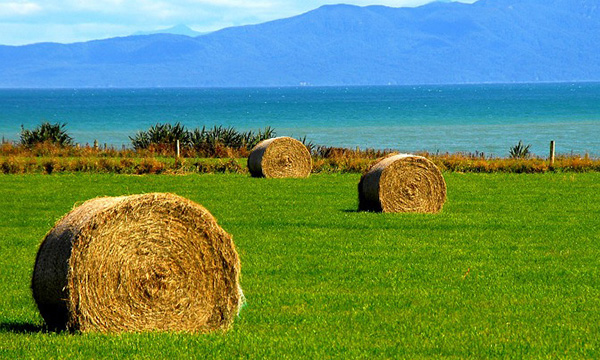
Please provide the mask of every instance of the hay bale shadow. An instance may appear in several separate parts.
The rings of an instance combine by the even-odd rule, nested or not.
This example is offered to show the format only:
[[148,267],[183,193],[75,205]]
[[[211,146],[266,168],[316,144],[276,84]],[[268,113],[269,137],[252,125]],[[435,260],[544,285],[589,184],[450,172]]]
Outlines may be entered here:
[[44,333],[49,331],[45,326],[38,324],[26,322],[2,322],[0,325],[0,333],[28,334],[44,332]]

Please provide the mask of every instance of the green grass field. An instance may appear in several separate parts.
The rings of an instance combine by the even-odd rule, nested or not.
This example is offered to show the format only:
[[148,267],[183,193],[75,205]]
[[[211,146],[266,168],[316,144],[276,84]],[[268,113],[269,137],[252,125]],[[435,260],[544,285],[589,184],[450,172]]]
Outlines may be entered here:
[[[244,175],[133,176],[104,174],[50,175],[0,175],[0,359],[101,358],[301,358],[491,358],[599,358],[600,349],[600,173],[566,174],[473,174],[445,173],[449,199],[440,215],[356,213],[358,174],[318,174],[306,179],[254,179]],[[29,285],[37,248],[44,235],[74,204],[100,195],[120,195],[155,191],[173,192],[203,204],[233,236],[242,260],[242,286],[248,301],[230,332],[204,335],[169,333],[122,334],[118,335],[51,333],[43,332],[42,322],[31,296]]]

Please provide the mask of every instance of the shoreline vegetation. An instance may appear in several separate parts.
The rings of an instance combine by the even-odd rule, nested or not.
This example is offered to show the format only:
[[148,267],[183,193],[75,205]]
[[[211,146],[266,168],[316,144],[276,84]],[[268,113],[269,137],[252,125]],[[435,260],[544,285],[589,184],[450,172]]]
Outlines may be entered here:
[[[178,158],[175,151],[159,151],[148,150],[138,151],[130,149],[118,150],[110,147],[104,148],[90,146],[78,147],[73,146],[61,147],[45,144],[30,148],[10,143],[5,143],[0,146],[0,173],[7,174],[44,173],[44,174],[85,172],[92,173],[149,174],[225,173],[249,173],[246,166],[247,155],[228,148],[221,149],[218,155],[197,157],[184,152]],[[436,164],[442,171],[480,173],[493,173],[498,172],[515,173],[574,172],[600,172],[600,159],[584,155],[557,155],[553,165],[546,159],[538,157],[512,158],[487,157],[481,153],[439,153],[418,152],[414,154],[426,157]],[[391,150],[353,149],[319,146],[311,151],[313,158],[313,173],[365,173],[378,159],[397,152]]]
[[[22,128],[20,142],[3,141],[0,147],[0,173],[7,174],[42,173],[48,174],[85,172],[94,173],[142,174],[234,173],[247,173],[247,157],[254,146],[265,139],[277,136],[275,130],[269,127],[257,131],[239,132],[231,127],[215,126],[211,128],[204,127],[190,130],[179,124],[157,124],[130,137],[132,147],[117,149],[96,143],[81,146],[73,141],[65,129],[66,124],[51,124],[46,122],[32,130]],[[482,173],[600,172],[600,158],[576,154],[560,154],[552,161],[529,153],[529,147],[520,142],[509,149],[510,156],[505,158],[489,156],[481,152],[469,153],[443,153],[415,152],[414,154],[426,157],[436,164],[442,171]],[[307,147],[313,158],[313,173],[365,173],[378,159],[398,152],[393,150],[353,149],[316,145],[304,139],[300,139]]]

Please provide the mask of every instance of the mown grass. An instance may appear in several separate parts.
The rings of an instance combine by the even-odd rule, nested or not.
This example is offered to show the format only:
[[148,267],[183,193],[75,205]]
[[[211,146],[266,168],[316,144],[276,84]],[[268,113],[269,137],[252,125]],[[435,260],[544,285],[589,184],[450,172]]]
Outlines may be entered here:
[[[599,358],[600,339],[600,173],[565,174],[473,174],[445,173],[449,199],[440,215],[358,213],[356,189],[359,174],[316,174],[307,179],[254,179],[244,175],[135,176],[106,174],[34,175],[0,175],[0,358],[273,358],[489,358]],[[72,208],[73,204],[99,195],[119,195],[153,191],[174,192],[205,205],[234,238],[242,259],[242,286],[248,301],[230,332],[206,335],[155,333],[118,335],[45,333],[28,287],[38,244],[54,222]]]

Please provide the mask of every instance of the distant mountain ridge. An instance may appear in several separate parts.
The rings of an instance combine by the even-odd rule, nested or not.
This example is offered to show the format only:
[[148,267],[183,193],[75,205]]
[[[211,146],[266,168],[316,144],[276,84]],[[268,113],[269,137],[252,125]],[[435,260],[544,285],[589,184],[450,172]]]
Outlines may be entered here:
[[134,35],[132,36],[143,35],[166,34],[183,35],[193,37],[203,35],[206,33],[198,32],[183,24],[179,24],[169,28],[155,30],[149,31],[139,31],[131,35]]
[[23,46],[0,46],[0,87],[217,87],[325,85],[362,85],[566,81],[600,81],[600,9],[596,0],[481,0],[473,4],[437,2],[415,8],[395,8],[376,6],[327,5],[298,16],[255,25],[228,28],[198,37],[164,34],[125,37],[71,44],[46,43]]

